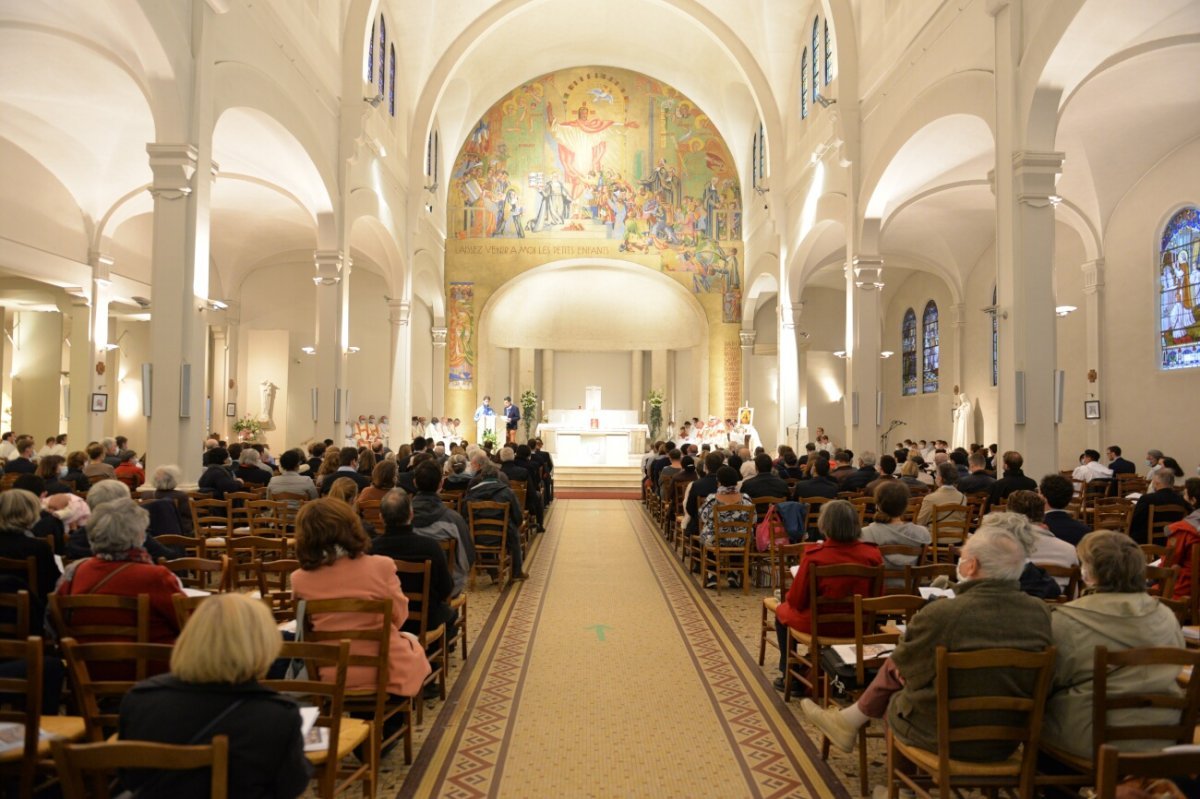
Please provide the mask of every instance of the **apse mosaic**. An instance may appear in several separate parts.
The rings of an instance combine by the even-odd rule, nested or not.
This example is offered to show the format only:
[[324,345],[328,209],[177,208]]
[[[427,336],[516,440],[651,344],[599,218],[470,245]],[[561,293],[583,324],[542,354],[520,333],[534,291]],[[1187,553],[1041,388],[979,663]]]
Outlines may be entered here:
[[1178,369],[1200,366],[1200,246],[1200,212],[1195,208],[1186,208],[1175,215],[1166,226],[1161,242],[1159,266],[1161,366],[1165,369]]
[[487,111],[470,132],[453,168],[448,204],[449,256],[539,256],[544,261],[583,256],[605,256],[652,264],[697,293],[718,293],[723,295],[723,321],[740,321],[742,202],[733,157],[711,121],[692,101],[667,84],[634,72],[610,67],[583,67],[543,75],[516,88]]

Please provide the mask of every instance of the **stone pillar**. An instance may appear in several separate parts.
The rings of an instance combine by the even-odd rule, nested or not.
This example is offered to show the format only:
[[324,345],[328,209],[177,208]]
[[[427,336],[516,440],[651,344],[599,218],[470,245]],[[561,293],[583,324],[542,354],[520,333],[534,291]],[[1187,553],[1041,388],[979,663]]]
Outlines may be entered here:
[[[224,341],[225,350],[223,357],[225,368],[225,378],[223,389],[225,403],[234,403],[238,417],[249,411],[240,405],[241,387],[238,383],[240,348],[240,318],[235,305],[231,304],[230,308],[226,310],[226,321]],[[223,433],[227,441],[233,434],[233,424],[235,420],[224,416],[225,410],[223,405],[220,410],[222,421],[215,425],[217,432]],[[216,357],[221,357],[222,353],[218,352]]]
[[751,405],[751,366],[757,332],[753,329],[740,329],[739,336],[741,351],[741,364],[742,368],[741,381],[741,405]]
[[844,402],[847,446],[857,453],[865,449],[874,450],[879,445],[877,419],[880,379],[881,323],[882,259],[877,256],[856,256],[846,270],[847,332],[845,349],[846,355],[846,394]]
[[[946,317],[951,335],[947,338],[952,344],[951,356],[948,360],[945,356],[946,349],[943,345],[942,364],[949,367],[945,375],[950,380],[943,380],[943,384],[951,388],[955,385],[959,386],[965,391],[964,381],[965,377],[965,343],[966,313],[964,304],[960,303],[948,307]],[[975,436],[973,420],[968,427],[972,437]],[[977,396],[980,392],[976,391],[972,395]]]
[[[646,393],[643,383],[643,351],[636,349],[631,352],[631,396],[632,406],[638,413],[639,423],[647,423],[648,409],[645,404],[646,400]],[[545,364],[542,369],[545,373]]]
[[554,373],[555,351],[548,349],[543,351],[542,358],[542,380],[541,403],[540,411],[546,415],[554,406],[555,395],[554,390]]
[[[317,420],[313,434],[316,439],[332,438],[337,442],[342,441],[342,410],[338,405],[345,343],[341,340],[341,299],[340,286],[344,277],[345,266],[341,251],[319,250],[314,253],[316,297],[315,377],[318,403]],[[253,383],[253,376],[247,378]]]
[[228,370],[229,364],[227,354],[227,326],[216,326],[211,329],[211,376],[212,384],[209,389],[212,403],[212,418],[209,432],[224,433],[228,421],[225,414],[225,404],[229,393],[228,382],[230,376]]
[[191,144],[148,144],[147,149],[153,177],[150,189],[154,202],[151,278],[154,289],[154,311],[151,317],[150,344],[152,366],[149,435],[149,462],[179,465],[187,482],[199,477],[204,420],[207,292],[209,281],[209,201],[214,165],[207,147],[199,148]]
[[[807,425],[807,405],[801,402],[801,388],[806,382],[805,372],[800,369],[799,350],[797,345],[798,325],[804,306],[803,302],[789,303],[781,293],[781,300],[777,304],[778,326],[778,362],[779,378],[777,403],[778,413],[778,428],[782,438],[789,428]],[[801,454],[803,442],[793,443],[793,447]]]
[[1103,443],[1104,427],[1103,375],[1101,371],[1101,358],[1104,328],[1102,293],[1104,285],[1104,259],[1098,259],[1082,264],[1084,280],[1086,339],[1087,400],[1101,400],[1102,419],[1087,421],[1086,432],[1088,447],[1103,452],[1107,444]]
[[444,327],[431,327],[430,332],[432,344],[432,365],[431,388],[432,414],[440,417],[445,414],[445,393],[447,389],[446,366],[448,329]]
[[408,300],[392,299],[388,301],[388,318],[391,328],[392,351],[391,384],[389,410],[391,429],[398,432],[394,435],[395,440],[391,446],[395,448],[409,438],[403,431],[409,430],[412,415],[411,394],[409,388],[411,384],[411,304]]

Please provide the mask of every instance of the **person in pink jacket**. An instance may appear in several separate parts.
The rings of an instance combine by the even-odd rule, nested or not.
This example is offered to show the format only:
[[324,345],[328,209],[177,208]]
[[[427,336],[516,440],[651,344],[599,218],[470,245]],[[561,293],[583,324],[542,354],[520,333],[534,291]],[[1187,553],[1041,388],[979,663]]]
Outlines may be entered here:
[[[392,599],[392,630],[390,640],[388,690],[391,695],[412,697],[418,694],[432,669],[417,638],[400,630],[408,615],[408,600],[403,594],[392,558],[368,554],[370,543],[358,517],[350,506],[339,500],[324,498],[305,503],[296,517],[296,549],[301,568],[292,574],[293,593],[296,599],[309,600],[338,599]],[[377,624],[377,617],[367,614],[343,614],[315,614],[311,620],[313,629],[320,632],[370,629]],[[346,684],[347,689],[373,688],[377,676],[371,667],[352,667],[348,669]],[[373,654],[371,642],[359,641],[350,643],[352,654]]]

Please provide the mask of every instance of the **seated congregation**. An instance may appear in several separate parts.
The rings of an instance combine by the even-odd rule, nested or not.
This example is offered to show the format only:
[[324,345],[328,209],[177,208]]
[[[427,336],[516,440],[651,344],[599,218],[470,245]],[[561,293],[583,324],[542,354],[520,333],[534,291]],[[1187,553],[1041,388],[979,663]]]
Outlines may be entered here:
[[[643,502],[664,536],[705,588],[774,589],[762,599],[757,662],[765,666],[768,645],[778,648],[776,687],[785,702],[800,694],[800,714],[824,744],[858,756],[857,787],[868,797],[868,737],[885,741],[885,784],[874,795],[950,795],[951,789],[1007,787],[1014,796],[1072,796],[1097,782],[1119,755],[1179,750],[1200,763],[1200,678],[1200,592],[1194,577],[1200,568],[1200,476],[1186,479],[1177,461],[1151,449],[1144,477],[1111,446],[1106,467],[1094,449],[1082,454],[1079,468],[1034,479],[1024,474],[1021,453],[980,447],[947,451],[944,442],[906,442],[892,454],[825,449],[810,443],[801,457],[785,444],[776,454],[657,441],[644,461]],[[1181,795],[1197,795],[1200,767],[1176,780]]]
[[333,796],[358,783],[366,796],[376,795],[385,757],[413,758],[413,732],[424,724],[424,710],[446,699],[447,679],[456,661],[468,661],[468,598],[481,572],[498,588],[525,579],[525,563],[553,496],[553,462],[537,440],[498,451],[419,437],[394,452],[380,446],[336,447],[328,440],[273,456],[264,445],[206,441],[199,490],[182,490],[180,468],[169,464],[146,470],[121,438],[92,443],[82,452],[34,454],[31,437],[4,435],[12,448],[0,489],[0,686],[6,700],[0,727],[8,731],[0,755],[0,795],[87,796],[107,781],[138,796],[207,796],[217,786],[234,796]]

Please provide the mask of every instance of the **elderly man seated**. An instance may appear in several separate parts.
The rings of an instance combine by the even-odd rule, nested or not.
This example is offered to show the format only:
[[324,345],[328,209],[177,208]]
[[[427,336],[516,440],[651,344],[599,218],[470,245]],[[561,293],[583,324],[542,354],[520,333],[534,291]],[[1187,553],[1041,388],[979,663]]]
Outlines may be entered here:
[[[1018,581],[1025,565],[1026,553],[1021,541],[1010,529],[985,523],[966,543],[958,566],[959,580],[954,598],[933,600],[913,617],[897,647],[856,703],[844,709],[823,709],[808,699],[801,703],[804,714],[838,749],[852,751],[860,727],[871,718],[886,718],[893,733],[906,744],[935,752],[937,744],[936,649],[941,646],[953,653],[999,647],[1041,652],[1052,644],[1050,613],[1045,603],[1021,592]],[[1029,697],[1033,692],[1033,674],[983,670],[956,676],[954,695],[961,696],[983,693]],[[951,757],[960,760],[991,763],[1011,756],[1015,744],[1003,741],[964,741],[952,746]]]

